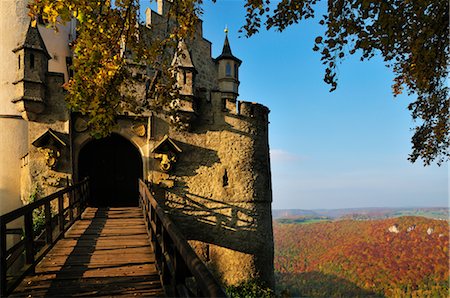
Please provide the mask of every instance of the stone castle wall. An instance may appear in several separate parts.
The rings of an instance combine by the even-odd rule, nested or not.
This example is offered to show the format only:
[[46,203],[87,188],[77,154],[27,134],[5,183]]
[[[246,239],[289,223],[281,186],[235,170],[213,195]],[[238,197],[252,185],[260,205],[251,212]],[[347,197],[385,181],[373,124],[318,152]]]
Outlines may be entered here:
[[[273,286],[273,244],[271,206],[272,198],[268,137],[268,109],[261,105],[227,98],[218,85],[218,64],[211,56],[211,43],[202,37],[201,22],[194,39],[186,41],[196,72],[195,82],[193,87],[195,107],[189,114],[193,115],[189,131],[178,131],[171,126],[167,115],[149,110],[137,116],[121,116],[113,132],[126,138],[140,151],[143,164],[143,177],[153,185],[156,199],[165,207],[203,260],[220,280],[227,285],[234,284],[257,277]],[[64,82],[64,74],[51,72],[46,74],[46,89],[45,110],[32,121],[25,121],[16,114],[15,133],[4,134],[6,138],[21,148],[17,157],[17,165],[11,166],[23,200],[38,187],[42,197],[66,185],[67,181],[77,181],[79,154],[83,147],[92,140],[84,118],[67,110],[61,86]],[[160,160],[152,150],[167,135],[183,151],[178,154],[174,168],[167,173],[160,169]],[[44,136],[50,129],[68,143],[61,150],[58,164],[49,166],[45,150],[33,143]],[[147,11],[147,26],[150,32],[161,33],[156,25],[164,20],[161,14]],[[136,88],[141,94],[145,88],[143,81]],[[2,201],[12,201],[11,196],[2,194]],[[0,146],[0,157],[7,151]]]
[[0,214],[12,210],[21,206],[21,202],[20,198],[21,194],[21,158],[28,152],[28,122],[22,119],[19,113],[11,101],[15,96],[16,89],[12,83],[16,80],[17,59],[12,51],[17,45],[23,37],[29,23],[29,19],[26,15],[26,5],[27,1],[6,0],[1,2],[0,17],[0,109]]
[[267,108],[247,102],[241,102],[242,106],[252,107],[254,114],[237,113],[236,109],[224,111],[219,92],[212,96],[212,103],[205,103],[203,108],[210,111],[202,113],[199,120],[209,124],[201,126],[189,133],[169,132],[183,150],[173,174],[173,187],[166,189],[164,199],[160,198],[170,211],[173,218],[179,223],[188,239],[192,240],[197,252],[216,274],[227,284],[235,284],[247,279],[260,278],[273,285],[273,251],[270,179],[267,136]]

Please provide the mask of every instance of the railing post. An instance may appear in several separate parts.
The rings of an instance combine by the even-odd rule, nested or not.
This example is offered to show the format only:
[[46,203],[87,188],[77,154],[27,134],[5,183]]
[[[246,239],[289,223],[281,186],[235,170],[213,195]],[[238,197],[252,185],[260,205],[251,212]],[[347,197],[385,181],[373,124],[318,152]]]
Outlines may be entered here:
[[24,219],[25,237],[25,241],[26,263],[28,264],[33,264],[34,262],[34,239],[33,224],[32,209],[24,214]]
[[175,274],[175,283],[176,285],[181,284],[185,284],[186,277],[188,276],[188,272],[187,267],[181,255],[178,251],[179,250],[175,250],[174,264]]
[[0,218],[0,297],[6,297],[7,289],[7,259],[6,261],[7,256],[6,235],[6,225]]
[[53,239],[52,219],[51,206],[50,202],[46,202],[44,206],[45,223],[46,235],[46,243],[51,246]]
[[86,204],[87,197],[89,196],[89,190],[88,183],[85,179],[80,189],[80,200],[79,198],[80,204],[80,214],[84,208],[85,208]]
[[[190,296],[190,294],[214,297],[227,297],[221,286],[198,257],[183,235],[170,218],[159,205],[146,186],[140,180],[140,192],[143,210],[158,269],[160,271],[161,281],[167,291],[173,293],[167,293],[170,295]],[[187,284],[187,277],[194,277],[195,286],[191,283]]]
[[[33,212],[39,208],[44,208],[45,228],[45,240],[48,245],[47,249],[44,253],[48,252],[54,243],[52,206],[51,202],[56,199],[58,200],[58,211],[57,215],[59,228],[60,233],[58,237],[64,236],[65,226],[64,195],[69,194],[69,210],[75,213],[74,206],[74,201],[79,194],[83,191],[83,200],[89,192],[88,182],[85,180],[84,182],[57,192],[29,205],[21,207],[4,215],[0,216],[0,297],[6,297],[13,285],[18,284],[23,278],[25,273],[34,272],[34,265],[44,256],[41,254],[35,257],[35,251],[36,247],[35,240],[35,234],[33,228]],[[9,248],[7,244],[7,225],[11,222],[23,216],[24,222],[25,238],[18,243]],[[7,276],[8,272],[8,265],[10,266],[25,252],[25,264],[21,263],[20,265],[25,265],[21,270],[18,276]],[[74,221],[74,214],[69,214],[70,219]],[[83,206],[81,203],[80,209],[81,211]],[[8,288],[8,281],[10,285]]]
[[63,233],[64,231],[64,206],[63,195],[60,195],[58,198],[58,217],[59,231]]
[[73,190],[71,190],[66,194],[68,195],[69,203],[69,219],[70,223],[72,223],[74,219],[73,206]]
[[83,185],[79,188],[76,188],[75,191],[75,201],[78,207],[77,216],[79,219],[81,216],[81,215],[83,208],[83,190],[84,186]]
[[139,207],[142,208],[143,208],[144,204],[143,203],[142,193],[143,193],[142,185],[138,182],[139,194]]

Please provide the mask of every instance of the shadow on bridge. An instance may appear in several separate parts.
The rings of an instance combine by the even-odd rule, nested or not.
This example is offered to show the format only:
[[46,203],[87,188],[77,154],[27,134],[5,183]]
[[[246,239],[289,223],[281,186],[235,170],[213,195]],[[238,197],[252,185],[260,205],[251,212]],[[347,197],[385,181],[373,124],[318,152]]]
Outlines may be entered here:
[[154,255],[149,243],[140,208],[88,208],[83,214],[82,219],[76,223],[37,266],[34,274],[25,278],[10,297],[25,297],[30,295],[34,297],[106,296],[116,297],[125,296],[165,296],[156,267]]

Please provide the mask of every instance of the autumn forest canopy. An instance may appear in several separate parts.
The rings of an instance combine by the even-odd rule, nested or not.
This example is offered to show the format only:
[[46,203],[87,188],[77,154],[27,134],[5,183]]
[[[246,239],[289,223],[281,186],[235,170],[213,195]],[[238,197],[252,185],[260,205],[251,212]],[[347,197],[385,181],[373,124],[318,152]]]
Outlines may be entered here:
[[[392,86],[393,95],[406,93],[415,99],[407,106],[415,123],[411,152],[408,158],[411,162],[422,161],[425,166],[435,162],[439,165],[449,160],[450,154],[448,149],[450,144],[449,125],[449,89],[447,85],[449,53],[449,4],[447,0],[396,0],[380,1],[358,0],[329,0],[325,15],[316,14],[318,0],[289,0],[277,1],[247,0],[243,2],[247,12],[241,31],[243,36],[250,37],[262,30],[272,29],[281,31],[307,19],[313,19],[325,27],[324,35],[316,37],[312,50],[317,51],[324,66],[324,82],[330,86],[330,91],[335,90],[338,84],[337,67],[348,55],[356,55],[363,61],[378,55],[382,56],[387,67],[391,69],[395,76]],[[72,46],[74,54],[73,70],[74,74],[65,86],[68,92],[67,101],[71,109],[90,117],[89,125],[94,135],[100,137],[108,135],[116,122],[116,117],[126,110],[138,112],[147,107],[162,110],[180,96],[173,75],[174,71],[171,62],[179,40],[191,38],[195,31],[196,23],[202,12],[203,0],[183,0],[173,1],[168,12],[168,20],[164,27],[164,34],[151,37],[146,26],[138,26],[140,4],[138,0],[97,1],[83,0],[34,0],[30,5],[30,16],[35,19],[40,18],[53,28],[76,17],[77,23],[77,37]],[[152,70],[147,83],[150,92],[146,92],[145,98],[134,98],[132,90],[135,83],[130,78],[126,65],[131,62],[149,65]]]
[[446,297],[448,293],[449,263],[449,224],[447,220],[438,220],[415,216],[402,217],[374,220],[340,220],[298,224],[283,224],[279,222],[274,224],[275,258],[275,270],[278,288],[295,297]]

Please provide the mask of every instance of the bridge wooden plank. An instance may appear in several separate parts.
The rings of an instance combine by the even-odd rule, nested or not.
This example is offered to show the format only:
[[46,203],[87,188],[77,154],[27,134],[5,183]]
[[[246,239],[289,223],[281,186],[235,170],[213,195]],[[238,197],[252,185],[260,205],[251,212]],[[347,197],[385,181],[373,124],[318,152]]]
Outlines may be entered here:
[[93,253],[88,246],[84,246],[76,249],[69,247],[58,247],[52,251],[52,257],[59,256],[66,256],[69,254],[76,255],[91,256],[89,257],[97,256],[95,257],[104,256],[114,257],[118,254],[128,254],[139,255],[152,256],[153,254],[149,247],[131,247],[133,246],[128,247],[120,248],[122,247],[116,248],[109,248],[109,247],[101,249],[96,249]]
[[102,297],[114,297],[165,296],[155,264],[155,257],[149,243],[148,237],[143,223],[142,212],[140,208],[107,208],[103,209],[89,208],[83,214],[82,219],[76,223],[37,266],[34,274],[26,277],[10,297],[64,297],[79,296]]
[[121,248],[134,247],[148,247],[148,239],[133,239],[131,243],[129,240],[125,240],[117,239],[112,243],[109,241],[97,241],[96,239],[88,240],[64,239],[65,241],[60,240],[58,247],[62,248],[67,247],[72,247],[76,244],[80,247],[86,246],[90,247],[95,244],[96,250],[109,249]]

